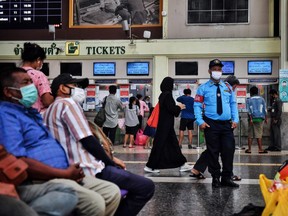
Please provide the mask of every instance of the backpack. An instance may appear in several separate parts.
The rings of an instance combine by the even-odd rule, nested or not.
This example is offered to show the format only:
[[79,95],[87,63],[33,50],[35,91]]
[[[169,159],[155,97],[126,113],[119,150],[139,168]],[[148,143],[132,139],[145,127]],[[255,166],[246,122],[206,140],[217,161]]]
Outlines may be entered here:
[[104,123],[106,120],[106,114],[105,110],[106,100],[106,96],[103,103],[103,105],[100,109],[96,115],[94,119],[94,123],[100,127],[102,127]]

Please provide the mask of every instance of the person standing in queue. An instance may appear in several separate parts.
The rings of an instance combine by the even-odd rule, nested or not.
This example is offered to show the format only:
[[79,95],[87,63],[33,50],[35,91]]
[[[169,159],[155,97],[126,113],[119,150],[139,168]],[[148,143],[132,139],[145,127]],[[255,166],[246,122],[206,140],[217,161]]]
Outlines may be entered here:
[[115,95],[117,91],[117,86],[113,85],[112,85],[110,86],[109,87],[109,94],[106,98],[105,112],[106,114],[106,120],[103,125],[103,131],[105,134],[111,141],[114,146],[115,142],[115,138],[116,132],[118,125],[118,110],[119,108],[122,112],[124,107],[124,106],[119,98],[118,99]]
[[[235,147],[235,141],[233,131],[237,126],[239,119],[235,94],[221,79],[223,63],[218,59],[210,60],[208,73],[210,74],[210,80],[200,86],[197,90],[194,102],[194,109],[196,120],[196,122],[204,133],[207,147],[208,169],[212,176],[212,187],[217,188],[221,186],[235,187],[239,187],[239,185],[233,182],[231,178],[233,174],[233,162]],[[220,153],[221,154],[222,164],[222,173],[219,161]],[[205,112],[202,116],[202,109],[204,103],[205,105]],[[219,181],[221,176],[221,182]]]
[[194,110],[193,105],[194,107],[194,99],[195,98],[191,97],[191,89],[184,89],[184,92],[183,90],[184,95],[181,96],[176,99],[176,101],[181,103],[184,104],[185,104],[186,108],[181,111],[181,115],[179,131],[179,145],[181,149],[182,147],[182,143],[184,136],[184,132],[186,129],[187,127],[188,131],[188,142],[189,140],[188,148],[190,149],[194,148],[192,146],[192,142],[193,134],[192,132],[194,128],[194,120],[195,122]]
[[269,92],[270,95],[272,99],[271,114],[271,125],[270,140],[271,142],[268,148],[264,150],[271,151],[281,151],[281,132],[280,128],[282,120],[281,118],[282,112],[282,107],[283,103],[280,99],[277,90],[273,89],[272,88]]

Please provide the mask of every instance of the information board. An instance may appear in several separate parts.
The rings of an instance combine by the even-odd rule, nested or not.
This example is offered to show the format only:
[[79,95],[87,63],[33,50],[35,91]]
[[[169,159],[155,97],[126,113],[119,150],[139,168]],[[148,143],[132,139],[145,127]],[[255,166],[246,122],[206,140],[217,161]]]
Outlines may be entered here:
[[62,5],[61,0],[0,0],[0,29],[41,29],[48,28],[48,25],[55,25],[56,27],[60,27],[62,22],[62,15],[61,17]]

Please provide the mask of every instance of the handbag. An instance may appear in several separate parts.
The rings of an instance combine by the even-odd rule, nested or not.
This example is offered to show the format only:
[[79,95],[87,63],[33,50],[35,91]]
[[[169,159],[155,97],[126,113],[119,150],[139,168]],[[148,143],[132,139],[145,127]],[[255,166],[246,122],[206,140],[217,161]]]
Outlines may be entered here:
[[106,97],[105,97],[103,105],[100,109],[96,115],[94,119],[94,123],[100,127],[102,127],[104,123],[106,120],[106,113],[105,109],[106,101]]
[[147,126],[148,125],[151,127],[157,128],[159,117],[159,103],[157,103],[151,114],[152,115],[148,118],[147,122]]
[[17,185],[21,184],[27,177],[27,173],[26,170],[28,166],[23,160],[19,159],[18,159],[14,156],[8,153],[2,145],[0,145],[0,181],[3,182],[12,184]]

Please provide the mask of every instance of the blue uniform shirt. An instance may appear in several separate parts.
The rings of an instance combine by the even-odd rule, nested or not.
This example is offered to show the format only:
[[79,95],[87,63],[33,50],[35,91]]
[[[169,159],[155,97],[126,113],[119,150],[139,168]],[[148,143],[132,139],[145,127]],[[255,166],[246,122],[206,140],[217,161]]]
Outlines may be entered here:
[[194,98],[190,96],[183,95],[181,96],[176,99],[178,103],[179,102],[183,104],[185,104],[186,108],[182,110],[181,111],[181,118],[191,119],[195,119],[194,110]]
[[204,110],[205,116],[211,119],[216,120],[231,120],[236,123],[238,123],[239,119],[236,99],[235,94],[232,89],[230,85],[226,85],[222,80],[219,83],[221,94],[223,113],[220,115],[217,114],[217,101],[216,97],[217,91],[217,87],[213,81],[210,80],[198,87],[194,102],[194,111],[196,119],[196,123],[199,125],[203,124],[204,122],[202,114],[203,106],[204,104]]
[[12,154],[18,157],[25,157],[34,159],[52,167],[56,168],[65,169],[68,167],[68,161],[64,150],[58,141],[53,138],[50,133],[42,123],[42,117],[36,109],[30,108],[28,109],[21,105],[3,101],[0,101],[0,143],[3,144],[7,151]]

